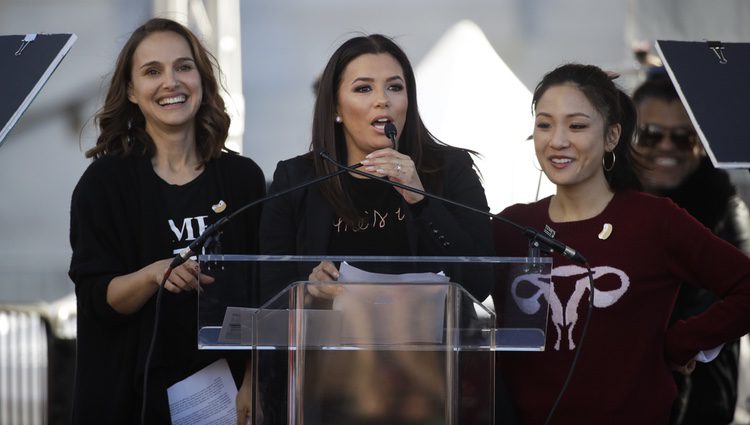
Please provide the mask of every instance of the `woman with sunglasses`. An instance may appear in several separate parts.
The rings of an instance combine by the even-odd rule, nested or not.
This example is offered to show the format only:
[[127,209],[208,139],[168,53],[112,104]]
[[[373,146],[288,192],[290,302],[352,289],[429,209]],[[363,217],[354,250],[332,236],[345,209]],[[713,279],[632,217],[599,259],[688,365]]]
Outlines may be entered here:
[[[687,112],[666,72],[652,76],[637,88],[633,96],[638,112],[640,129],[635,148],[642,166],[637,169],[640,180],[648,192],[671,199],[720,237],[750,255],[750,214],[747,207],[738,195],[727,173],[714,167],[701,147]],[[729,424],[733,422],[738,393],[739,342],[735,341],[725,345],[716,359],[708,363],[698,364],[691,375],[674,373],[678,394],[673,407],[671,423],[675,425],[706,424]],[[672,315],[672,322],[684,319],[698,312],[705,311],[716,299],[712,292],[690,285],[682,285]]]
[[[676,389],[671,374],[672,368],[690,370],[699,352],[713,349],[746,333],[750,326],[750,258],[713,234],[669,200],[634,191],[639,186],[631,164],[632,140],[636,124],[636,110],[630,98],[617,88],[607,73],[592,65],[567,64],[548,73],[536,87],[531,105],[536,120],[533,136],[536,155],[546,176],[556,185],[556,194],[529,205],[513,205],[501,213],[506,218],[550,233],[588,258],[595,290],[590,307],[588,269],[556,253],[550,285],[542,293],[549,305],[550,314],[545,351],[533,353],[501,353],[499,363],[524,424],[667,424]],[[669,325],[669,316],[681,284],[705,287],[722,299],[700,315]],[[494,234],[498,256],[526,256],[529,240],[506,225],[495,221]],[[578,360],[571,381],[565,382],[574,358]],[[588,332],[582,350],[576,355],[585,328]],[[586,320],[588,308],[594,308],[590,323]],[[549,413],[554,405],[556,410],[550,420]]]
[[[707,159],[689,117],[667,75],[662,75],[650,79],[637,89],[633,97],[638,109],[639,119],[639,132],[637,142],[635,146],[642,168],[639,173],[639,178],[645,189],[650,192],[659,192],[676,188],[700,167],[703,159]],[[705,165],[711,165],[707,161]]]

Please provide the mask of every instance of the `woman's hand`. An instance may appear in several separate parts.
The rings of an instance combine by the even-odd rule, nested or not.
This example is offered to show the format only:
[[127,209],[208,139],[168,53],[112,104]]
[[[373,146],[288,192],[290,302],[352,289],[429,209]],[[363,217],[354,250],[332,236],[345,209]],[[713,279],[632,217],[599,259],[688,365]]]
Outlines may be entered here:
[[237,425],[246,425],[248,422],[252,424],[251,411],[251,383],[247,380],[243,380],[242,384],[239,389],[236,398],[236,409]]
[[[169,258],[157,261],[146,266],[135,272],[113,278],[107,288],[107,301],[114,310],[122,314],[131,314],[139,310],[153,295],[157,291],[173,259]],[[188,260],[173,270],[164,284],[164,288],[170,292],[177,293],[196,290],[201,291],[200,284],[209,284],[214,282],[214,278],[201,273],[198,263],[193,260]]]
[[[339,273],[335,265],[329,261],[324,261],[314,268],[313,268],[308,278],[309,282],[325,282],[336,281],[339,277]],[[314,284],[308,285],[308,289],[311,295],[318,298],[332,299],[343,291],[343,287],[341,285],[333,284]]]
[[691,359],[687,364],[683,365],[674,365],[674,364],[671,366],[672,370],[676,372],[686,376],[691,375],[694,370],[696,366],[696,361],[695,359]]
[[[362,163],[366,171],[380,177],[387,177],[389,180],[401,183],[419,190],[424,190],[413,160],[408,156],[401,153],[391,148],[383,148],[368,154]],[[399,188],[395,188],[409,204],[414,204],[422,200],[425,196]]]
[[252,399],[252,377],[251,372],[245,374],[246,379],[243,379],[242,384],[239,389],[236,398],[236,405],[237,425],[258,424],[262,424],[264,420],[264,416],[261,407],[261,403],[260,394],[257,395],[255,410],[251,409]]
[[[214,282],[214,278],[210,276],[201,273],[199,264],[193,260],[189,259],[172,271],[164,284],[164,288],[170,292],[177,293],[195,290],[202,291],[200,284],[209,284]],[[168,267],[172,260],[162,260],[156,263],[156,269],[161,271],[157,273],[156,279],[157,285],[161,284]]]

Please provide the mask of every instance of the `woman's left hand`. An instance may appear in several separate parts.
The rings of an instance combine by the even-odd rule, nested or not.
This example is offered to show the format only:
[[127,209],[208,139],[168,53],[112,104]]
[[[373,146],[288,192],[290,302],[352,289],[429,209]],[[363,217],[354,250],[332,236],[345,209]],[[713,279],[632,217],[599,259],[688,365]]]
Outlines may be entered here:
[[318,298],[329,299],[333,299],[343,291],[342,285],[327,283],[317,283],[318,282],[329,282],[336,281],[339,277],[339,272],[335,265],[329,261],[323,261],[310,272],[308,280],[315,283],[307,286],[307,288],[311,295]]
[[674,365],[676,364],[671,365],[672,370],[683,375],[687,376],[691,375],[694,370],[696,366],[696,361],[695,359],[691,359],[687,364],[683,365]]
[[[380,177],[385,177],[392,181],[398,182],[416,189],[424,190],[413,160],[408,156],[401,153],[391,148],[383,148],[375,151],[367,155],[362,162],[365,171]],[[425,196],[396,187],[395,189],[403,196],[407,203],[414,204],[422,200]]]

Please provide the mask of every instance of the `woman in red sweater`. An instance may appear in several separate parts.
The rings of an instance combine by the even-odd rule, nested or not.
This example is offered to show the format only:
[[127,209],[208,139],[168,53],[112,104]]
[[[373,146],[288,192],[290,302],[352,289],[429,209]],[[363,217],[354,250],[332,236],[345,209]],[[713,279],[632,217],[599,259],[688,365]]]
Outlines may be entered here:
[[[511,206],[500,214],[510,220],[547,231],[585,256],[594,276],[593,314],[575,371],[551,419],[547,417],[564,383],[583,330],[590,298],[588,270],[555,253],[552,279],[545,295],[550,311],[545,351],[537,353],[502,353],[499,363],[524,424],[631,424],[667,424],[676,388],[670,372],[675,369],[689,370],[699,352],[709,350],[746,333],[750,328],[750,259],[719,238],[669,200],[640,193],[630,160],[636,116],[632,102],[612,81],[609,75],[593,65],[566,64],[547,74],[535,89],[532,106],[535,117],[534,140],[536,155],[544,173],[557,187],[556,194],[531,204]],[[715,292],[722,300],[703,313],[668,326],[669,317],[678,291],[682,284],[701,286]],[[526,256],[528,239],[497,220],[493,232],[498,256]]]

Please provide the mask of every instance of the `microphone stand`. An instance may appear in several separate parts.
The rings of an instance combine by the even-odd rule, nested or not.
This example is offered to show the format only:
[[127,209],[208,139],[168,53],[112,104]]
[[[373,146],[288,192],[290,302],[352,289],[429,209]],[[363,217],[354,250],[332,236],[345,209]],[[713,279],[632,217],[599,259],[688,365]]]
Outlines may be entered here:
[[339,170],[333,173],[321,176],[309,181],[304,182],[298,185],[258,199],[247,204],[231,214],[222,218],[210,226],[186,248],[177,254],[170,265],[170,270],[180,265],[193,255],[199,251],[207,240],[215,235],[227,223],[246,210],[257,205],[303,188],[323,181],[335,177],[348,171],[360,171],[356,169],[362,166],[361,162],[349,167],[339,167]]
[[[586,267],[589,280],[589,308],[587,309],[586,320],[583,326],[580,339],[577,346],[567,375],[562,387],[545,420],[545,425],[549,424],[572,378],[591,320],[594,304],[594,288],[592,272],[587,260],[578,252],[559,241],[544,234],[533,228],[521,225],[503,217],[470,206],[385,178],[366,173],[353,167],[349,167],[339,163],[322,150],[319,154],[326,160],[343,170],[372,179],[378,180],[390,185],[415,193],[420,194],[428,198],[433,198],[445,203],[467,209],[488,217],[494,220],[498,220],[523,232],[529,239],[529,257],[538,257],[540,247],[559,253]],[[386,125],[385,133],[395,145],[395,125],[391,129]]]
[[154,323],[144,367],[143,396],[141,411],[141,425],[145,424],[145,417],[147,398],[149,368],[158,330],[160,307],[164,286],[173,269],[180,266],[189,258],[201,250],[204,244],[208,240],[218,233],[227,223],[243,212],[252,207],[265,202],[328,179],[356,169],[362,166],[361,162],[350,167],[340,168],[336,172],[321,176],[284,190],[255,200],[245,205],[231,214],[220,219],[205,229],[203,233],[197,238],[186,248],[176,255],[165,272],[156,294]]
[[557,252],[569,258],[578,263],[583,265],[587,264],[587,260],[578,252],[559,241],[549,237],[543,233],[531,227],[521,225],[499,215],[495,215],[485,211],[418,189],[412,187],[399,182],[393,181],[383,177],[379,177],[359,170],[355,167],[346,166],[337,162],[322,150],[319,155],[342,170],[343,170],[372,179],[381,181],[389,185],[397,187],[429,198],[433,198],[444,203],[460,207],[466,209],[502,222],[513,227],[522,232],[529,238],[530,245],[537,246],[542,246],[551,251]]

